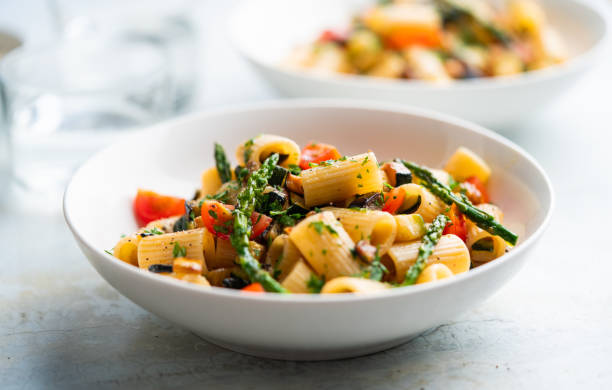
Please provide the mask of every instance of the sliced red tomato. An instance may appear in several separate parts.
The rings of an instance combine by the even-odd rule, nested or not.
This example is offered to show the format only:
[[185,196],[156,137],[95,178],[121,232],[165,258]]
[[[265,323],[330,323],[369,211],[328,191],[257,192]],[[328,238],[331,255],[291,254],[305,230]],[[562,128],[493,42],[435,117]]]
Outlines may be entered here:
[[[233,230],[233,216],[231,212],[234,208],[233,206],[224,204],[213,200],[207,200],[202,203],[201,214],[203,223],[207,230],[218,237],[228,240]],[[252,230],[250,238],[255,239],[266,230],[272,221],[272,218],[254,211],[251,217]]]
[[207,230],[218,237],[228,239],[233,229],[233,218],[231,210],[233,210],[233,206],[224,204],[220,202],[212,200],[207,200],[202,203],[201,210],[201,215],[203,223]]
[[465,242],[467,238],[467,232],[465,220],[465,217],[460,211],[454,203],[447,215],[450,218],[450,222],[448,223],[443,231],[443,234],[453,234],[459,237]]
[[260,283],[252,283],[241,289],[241,291],[253,292],[258,293],[263,293],[266,291]]
[[403,189],[399,187],[393,189],[389,192],[385,193],[384,198],[384,204],[382,210],[393,214],[397,213],[397,212],[403,203],[405,198],[405,193]]
[[272,218],[262,214],[256,213],[258,212],[253,212],[252,217],[251,215],[252,230],[250,238],[254,239],[261,235],[268,227],[272,223]]
[[141,227],[146,225],[151,222],[159,219],[182,215],[185,213],[185,199],[171,196],[162,195],[152,191],[139,189],[133,203],[133,211],[138,224]]
[[323,162],[323,161],[339,159],[341,156],[336,147],[327,144],[310,142],[303,150],[302,149],[299,165],[301,169],[305,170],[311,168],[310,164],[315,164]]
[[488,203],[490,198],[486,187],[479,178],[475,176],[468,177],[463,183],[465,185],[468,198],[475,204]]
[[387,37],[385,41],[386,45],[390,48],[398,50],[415,45],[429,47],[437,47],[441,45],[442,39],[442,35],[440,30],[431,28],[432,27],[415,25],[413,26],[406,26],[395,30],[390,34]]
[[323,42],[338,42],[343,40],[343,39],[341,35],[331,30],[328,29],[323,31],[320,35],[318,39],[318,41]]

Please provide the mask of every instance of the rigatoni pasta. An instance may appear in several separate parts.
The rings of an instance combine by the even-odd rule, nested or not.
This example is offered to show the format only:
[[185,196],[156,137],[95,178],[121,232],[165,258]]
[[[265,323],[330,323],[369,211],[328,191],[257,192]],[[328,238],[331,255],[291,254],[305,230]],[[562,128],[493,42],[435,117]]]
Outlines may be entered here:
[[322,164],[302,172],[302,182],[306,207],[318,206],[345,200],[352,196],[382,191],[383,183],[375,155],[371,152]]
[[216,143],[214,151],[216,166],[205,170],[197,193],[191,201],[140,189],[134,202],[135,217],[143,228],[120,239],[111,252],[119,260],[155,273],[205,287],[306,294],[311,293],[368,293],[448,278],[503,255],[516,241],[516,236],[501,225],[503,214],[500,208],[491,204],[486,184],[491,172],[486,163],[466,148],[459,148],[446,165],[447,170],[425,168],[405,160],[397,159],[379,163],[374,151],[343,157],[335,146],[311,141],[300,151],[295,141],[282,137],[263,134],[246,141],[237,150],[239,164],[232,170],[223,148]]

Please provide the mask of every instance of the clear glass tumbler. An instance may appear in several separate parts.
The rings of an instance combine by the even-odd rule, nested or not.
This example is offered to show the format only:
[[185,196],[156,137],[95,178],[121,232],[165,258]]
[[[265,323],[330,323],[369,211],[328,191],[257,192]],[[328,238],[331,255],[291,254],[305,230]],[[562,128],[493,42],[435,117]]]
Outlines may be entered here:
[[6,125],[10,141],[12,170],[15,181],[28,190],[37,192],[61,194],[69,176],[80,163],[97,149],[106,144],[124,130],[148,124],[166,116],[170,110],[169,88],[167,61],[163,51],[154,44],[111,38],[70,40],[39,48],[21,48],[7,55],[0,64],[0,76],[5,94]]

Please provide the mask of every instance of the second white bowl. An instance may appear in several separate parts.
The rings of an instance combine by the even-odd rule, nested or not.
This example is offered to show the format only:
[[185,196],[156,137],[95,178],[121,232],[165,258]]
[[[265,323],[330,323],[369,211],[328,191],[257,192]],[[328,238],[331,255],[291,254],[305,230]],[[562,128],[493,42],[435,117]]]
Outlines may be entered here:
[[571,86],[588,67],[596,63],[605,46],[608,29],[607,11],[593,2],[586,2],[575,0],[540,0],[546,11],[551,23],[561,34],[569,49],[571,57],[566,63],[548,68],[511,77],[504,77],[458,80],[443,86],[416,80],[391,80],[361,76],[347,75],[318,76],[307,72],[286,69],[281,64],[295,46],[309,42],[325,28],[346,25],[352,15],[374,1],[369,0],[303,1],[299,0],[249,0],[241,3],[235,10],[230,21],[230,33],[236,47],[264,78],[284,94],[293,97],[338,97],[371,99],[400,103],[429,108],[461,117],[498,129],[504,129],[509,125],[528,118],[546,106]]

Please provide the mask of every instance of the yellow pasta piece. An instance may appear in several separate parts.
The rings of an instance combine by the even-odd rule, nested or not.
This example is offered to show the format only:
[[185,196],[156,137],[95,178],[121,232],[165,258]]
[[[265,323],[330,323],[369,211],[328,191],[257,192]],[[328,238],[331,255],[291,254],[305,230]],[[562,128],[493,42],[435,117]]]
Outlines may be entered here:
[[349,293],[370,293],[383,291],[391,287],[387,284],[372,280],[355,277],[337,277],[325,283],[321,291],[322,294]]
[[490,177],[491,171],[490,167],[480,157],[470,150],[464,147],[459,147],[451,157],[447,163],[444,169],[454,177],[457,181],[462,181],[472,176],[476,176],[484,183],[486,183]]
[[395,241],[397,229],[396,222],[392,215],[386,212],[364,209],[354,210],[343,208],[327,207],[322,209],[324,211],[329,211],[333,213],[337,220],[339,220],[348,234],[355,243],[361,240],[368,240],[374,246],[379,248],[379,253],[382,257]]
[[174,217],[170,217],[157,220],[151,222],[146,225],[144,229],[139,230],[139,234],[145,230],[157,229],[165,233],[172,233],[174,230],[174,225],[176,221],[180,218],[178,215]]
[[[467,219],[466,224],[467,238],[466,242],[473,262],[482,264],[488,262],[501,256],[506,252],[506,242],[501,237],[492,235],[477,226],[471,220]],[[500,208],[494,205],[488,204],[481,204],[476,207],[492,215],[497,222],[503,223],[503,214]]]
[[200,197],[203,197],[207,195],[212,195],[216,193],[220,189],[222,184],[218,171],[215,166],[207,169],[202,173],[201,178],[201,188]]
[[230,277],[235,268],[218,268],[220,269],[209,270],[205,275],[207,279],[212,286],[222,287],[222,281],[226,278]]
[[118,242],[113,249],[113,256],[131,265],[138,266],[138,245],[142,237],[137,233],[121,238],[119,242]]
[[169,276],[182,281],[207,287],[210,287],[210,284],[207,279],[203,276],[199,274],[185,273],[173,273],[169,275]]
[[[203,229],[190,230],[159,235],[155,235],[142,238],[138,246],[138,264],[140,268],[148,269],[150,265],[159,264],[171,265],[174,260],[173,251],[176,242],[186,249],[186,257],[191,259],[204,261],[203,240]],[[206,264],[203,262],[203,270],[206,271]]]
[[355,195],[382,191],[383,182],[374,153],[369,152],[333,162],[303,171],[301,175],[304,193],[305,206],[309,207],[343,201]]
[[[468,249],[462,240],[455,235],[443,235],[435,248],[432,254],[427,261],[428,265],[436,263],[441,263],[445,265],[455,274],[466,272],[470,269],[470,255]],[[401,283],[404,279],[406,272],[416,261],[421,242],[416,242],[396,245],[392,246],[383,258],[383,262],[389,269],[394,271],[396,282]]]
[[308,288],[308,283],[311,278],[317,276],[314,272],[306,263],[306,262],[300,259],[300,260],[296,262],[290,270],[287,275],[282,281],[281,285],[285,288],[292,293],[300,293],[304,294],[310,292]]
[[508,6],[509,19],[511,27],[520,33],[525,32],[534,35],[538,34],[541,28],[547,24],[546,16],[542,8],[537,2],[530,0],[510,0]]
[[258,166],[267,158],[276,152],[280,155],[279,164],[284,167],[294,164],[298,164],[300,156],[300,150],[298,145],[292,140],[288,138],[275,135],[261,134],[242,144],[237,148],[236,155],[238,161],[240,165],[245,165],[246,162],[250,162]]
[[409,211],[412,214],[418,214],[422,216],[425,222],[432,222],[435,218],[437,216],[445,211],[448,207],[448,206],[424,187],[417,184],[411,183],[402,185],[399,188],[403,189],[405,196],[404,201],[399,210],[401,212],[405,212]]
[[450,277],[454,275],[452,271],[445,265],[441,263],[436,263],[430,265],[426,267],[418,278],[415,284],[421,284],[435,281]]
[[426,232],[425,222],[420,214],[411,214],[407,215],[403,214],[401,215],[396,215],[394,216],[397,226],[396,242],[408,242],[416,240],[421,238]]
[[331,212],[326,211],[311,216],[305,219],[293,228],[289,236],[291,241],[299,250],[306,260],[318,274],[325,275],[327,280],[339,276],[357,274],[360,270],[359,263],[352,255],[354,244],[350,237]]

